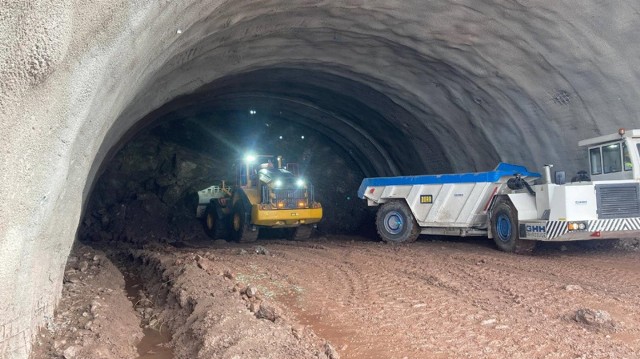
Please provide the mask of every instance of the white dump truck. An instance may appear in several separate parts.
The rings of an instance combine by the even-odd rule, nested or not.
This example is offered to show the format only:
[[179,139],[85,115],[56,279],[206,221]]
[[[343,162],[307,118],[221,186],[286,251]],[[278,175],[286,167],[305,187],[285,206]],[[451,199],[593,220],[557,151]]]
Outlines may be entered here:
[[564,172],[556,172],[552,180],[550,164],[544,167],[544,176],[529,171],[524,167],[501,162],[494,171],[476,173],[370,178],[364,179],[358,191],[359,197],[367,200],[368,206],[379,206],[376,217],[377,232],[384,241],[397,243],[415,241],[420,234],[463,236],[489,236],[500,249],[509,252],[527,252],[532,250],[538,241],[559,241],[592,240],[640,237],[640,129],[628,130],[620,129],[618,133],[580,141],[579,146],[587,148],[590,172],[581,171],[567,183]]

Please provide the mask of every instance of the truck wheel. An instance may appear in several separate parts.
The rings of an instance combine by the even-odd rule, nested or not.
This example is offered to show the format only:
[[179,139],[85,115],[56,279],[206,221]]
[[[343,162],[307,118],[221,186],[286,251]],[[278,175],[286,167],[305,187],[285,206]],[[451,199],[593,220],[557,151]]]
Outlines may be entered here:
[[502,201],[497,204],[493,211],[491,222],[491,227],[494,241],[498,248],[506,252],[518,253],[522,254],[532,252],[538,242],[527,240],[519,239],[518,223],[516,211],[512,204],[510,202]]
[[383,204],[377,212],[376,219],[376,225],[379,236],[386,242],[395,243],[414,242],[418,237],[420,233],[419,227],[410,209],[407,204],[401,201],[394,201]]
[[253,242],[257,240],[259,232],[251,230],[250,218],[250,214],[244,207],[243,203],[239,201],[234,205],[233,210],[231,227],[232,235],[233,239],[239,242],[244,243],[249,242]]
[[205,212],[204,223],[204,229],[206,234],[211,238],[215,239],[220,238],[224,236],[225,230],[224,222],[218,216],[216,208],[214,204],[209,204],[206,208]]

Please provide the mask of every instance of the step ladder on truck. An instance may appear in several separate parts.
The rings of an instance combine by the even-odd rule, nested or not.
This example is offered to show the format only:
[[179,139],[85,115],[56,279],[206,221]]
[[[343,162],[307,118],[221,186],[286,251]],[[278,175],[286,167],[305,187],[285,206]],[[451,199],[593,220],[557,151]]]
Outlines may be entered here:
[[398,243],[415,241],[420,234],[464,236],[486,236],[494,240],[498,248],[504,251],[522,253],[532,251],[538,241],[603,240],[621,238],[640,238],[640,129],[628,130],[620,129],[617,133],[580,141],[579,145],[587,150],[589,161],[589,171],[582,171],[568,182],[561,171],[551,176],[552,165],[546,165],[542,176],[517,165],[500,163],[494,171],[474,173],[373,178],[364,178],[358,192],[359,197],[366,200],[369,206],[379,206],[376,217],[377,232],[384,241]]

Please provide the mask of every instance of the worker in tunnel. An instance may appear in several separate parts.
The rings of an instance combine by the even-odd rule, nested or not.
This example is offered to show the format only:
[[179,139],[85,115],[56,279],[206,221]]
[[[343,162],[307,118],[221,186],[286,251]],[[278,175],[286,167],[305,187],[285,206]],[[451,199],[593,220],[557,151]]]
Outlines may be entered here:
[[626,146],[623,146],[623,161],[624,171],[630,171],[633,169],[633,165],[630,157],[629,152]]

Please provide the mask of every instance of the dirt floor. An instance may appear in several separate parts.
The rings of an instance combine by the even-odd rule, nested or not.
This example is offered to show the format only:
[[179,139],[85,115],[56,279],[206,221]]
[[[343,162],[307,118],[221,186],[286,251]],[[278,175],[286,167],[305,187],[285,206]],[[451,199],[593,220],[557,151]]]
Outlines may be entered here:
[[640,252],[631,248],[589,249],[576,245],[546,245],[527,257],[498,252],[488,240],[435,240],[423,238],[407,246],[393,246],[356,237],[335,236],[311,242],[260,240],[254,245],[206,241],[194,241],[182,246],[159,245],[138,249],[113,246],[101,250],[78,244],[69,260],[62,301],[55,316],[39,338],[32,359],[53,358],[427,358],[640,358]]

